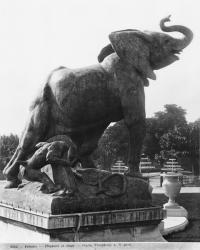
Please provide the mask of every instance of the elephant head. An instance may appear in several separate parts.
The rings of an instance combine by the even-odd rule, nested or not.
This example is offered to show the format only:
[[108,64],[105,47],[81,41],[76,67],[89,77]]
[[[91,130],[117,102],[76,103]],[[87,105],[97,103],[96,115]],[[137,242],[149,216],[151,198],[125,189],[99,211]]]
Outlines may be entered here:
[[165,22],[170,21],[170,15],[160,21],[160,27],[162,31],[169,32],[177,31],[182,33],[184,37],[179,39],[172,37],[167,34],[159,32],[154,32],[146,31],[142,32],[138,30],[130,29],[117,31],[110,33],[109,38],[111,43],[103,49],[100,53],[98,59],[100,63],[105,57],[114,52],[116,52],[120,59],[126,63],[130,64],[136,69],[145,77],[154,80],[156,79],[156,75],[153,71],[167,66],[179,59],[177,55],[187,46],[189,45],[193,38],[193,34],[191,30],[184,26],[178,25],[169,26],[165,26]]

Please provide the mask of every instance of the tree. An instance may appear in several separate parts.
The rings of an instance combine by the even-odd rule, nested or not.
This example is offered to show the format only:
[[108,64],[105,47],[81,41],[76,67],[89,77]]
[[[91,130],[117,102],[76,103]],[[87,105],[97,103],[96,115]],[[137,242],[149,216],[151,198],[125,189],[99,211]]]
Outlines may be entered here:
[[10,134],[9,136],[4,135],[0,136],[0,170],[2,170],[10,159],[14,153],[15,150],[19,142],[19,139],[17,135]]
[[155,155],[159,153],[161,149],[160,150],[160,146],[159,142],[160,138],[158,134],[158,128],[157,119],[155,118],[147,118],[146,121],[146,134],[143,145],[143,149],[142,151],[152,159],[153,159]]
[[185,115],[186,115],[186,111],[181,107],[176,105],[177,104],[168,104],[164,105],[164,107],[165,110],[163,112],[161,111],[155,113],[155,119],[157,120],[160,131],[162,134],[166,132],[170,129],[174,129],[176,127],[181,127],[186,125],[187,123]]
[[[189,156],[191,162],[193,166],[193,172],[199,175],[200,163],[199,143],[200,139],[200,119],[199,119],[193,123],[188,124],[185,117],[186,111],[181,107],[174,104],[168,104],[164,106],[164,111],[160,111],[155,113],[154,117],[146,119],[146,136],[143,145],[143,152],[153,160],[156,158],[162,163],[170,157],[181,157],[181,159]],[[94,158],[97,163],[102,165],[102,167],[109,170],[111,165],[119,158],[126,163],[128,154],[128,142],[129,138],[128,131],[123,121],[121,121],[112,126],[108,127],[99,141],[98,148],[94,155]]]
[[162,151],[163,157],[165,154],[165,158],[174,157],[183,156],[187,155],[188,151],[187,129],[187,126],[183,127],[176,127],[173,129],[169,129],[168,132],[163,134],[160,138],[160,146]]
[[187,123],[185,115],[186,115],[186,111],[181,107],[174,104],[166,104],[164,107],[164,111],[160,111],[155,113],[154,117],[147,119],[147,130],[146,137],[144,141],[144,152],[152,158],[156,155],[161,155],[166,158],[169,157],[170,154],[175,152],[179,154],[184,154],[187,150]]
[[108,169],[109,170],[112,164],[119,158],[126,162],[127,161],[128,149],[128,131],[123,121],[120,121],[111,126],[108,127],[100,139],[98,144],[98,148],[94,154],[93,153],[93,158],[96,162],[96,164],[100,164],[104,169]]
[[200,173],[200,119],[199,119],[194,122],[189,124],[188,135],[188,140],[189,156],[191,160],[192,165],[194,174],[197,175],[199,175]]

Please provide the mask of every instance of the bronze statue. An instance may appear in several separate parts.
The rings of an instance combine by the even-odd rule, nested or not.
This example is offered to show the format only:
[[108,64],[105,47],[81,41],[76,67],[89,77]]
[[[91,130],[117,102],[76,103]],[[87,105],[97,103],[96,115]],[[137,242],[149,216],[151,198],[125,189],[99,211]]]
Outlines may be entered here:
[[[36,145],[37,150],[34,153],[28,160],[24,161],[19,161],[17,162],[23,166],[20,170],[22,177],[27,180],[32,182],[35,181],[43,183],[43,185],[41,188],[43,192],[47,193],[51,193],[55,192],[59,190],[65,190],[64,193],[68,192],[69,193],[74,193],[77,189],[74,177],[71,168],[74,167],[77,160],[77,154],[76,145],[72,142],[70,138],[65,135],[59,135],[49,139],[47,142],[41,142]],[[52,170],[52,180],[45,172],[41,172],[41,168],[42,168],[50,163]],[[23,186],[23,185],[18,186],[19,188]]]
[[[24,179],[28,180],[29,182],[24,182],[18,186],[18,189],[26,190],[28,185],[32,182],[38,182],[42,183],[39,190],[48,194],[53,193],[53,196],[62,196],[69,201],[77,201],[81,202],[86,199],[98,198],[102,199],[111,198],[115,199],[120,197],[121,201],[126,204],[130,198],[133,202],[135,198],[141,201],[145,198],[147,199],[144,204],[149,205],[151,200],[151,188],[145,180],[137,179],[125,176],[117,173],[113,174],[108,171],[91,168],[79,169],[81,168],[75,168],[78,157],[76,150],[76,147],[70,139],[70,138],[65,135],[59,135],[49,139],[47,142],[41,142],[36,145],[37,149],[33,155],[26,161],[18,161],[23,167],[20,168],[20,172]],[[47,164],[51,165],[52,175],[40,171],[42,167],[46,166]],[[140,189],[140,193],[139,197],[136,196],[138,186]],[[92,204],[93,208],[100,205]],[[107,206],[110,202],[106,201],[105,205]],[[126,199],[128,195],[129,199]]]
[[191,30],[181,25],[165,26],[165,22],[171,21],[168,17],[161,20],[160,25],[161,29],[166,32],[178,31],[185,35],[180,39],[174,38],[164,33],[154,32],[142,32],[138,30],[131,29],[112,32],[109,36],[111,44],[107,45],[101,52],[98,58],[100,63],[92,66],[79,69],[72,69],[61,67],[53,71],[49,76],[41,92],[32,105],[30,111],[30,117],[23,132],[17,149],[10,161],[4,169],[4,174],[7,179],[7,188],[17,187],[19,183],[17,176],[19,171],[20,162],[25,160],[34,153],[37,142],[45,141],[54,136],[61,134],[67,135],[77,147],[77,153],[81,163],[84,168],[93,168],[94,165],[90,158],[91,153],[96,149],[98,141],[104,131],[109,124],[123,119],[129,131],[129,139],[130,143],[128,160],[128,164],[130,171],[130,175],[139,175],[139,164],[142,144],[145,133],[145,105],[144,86],[148,85],[148,78],[155,80],[156,78],[154,71],[167,66],[179,59],[177,55],[192,41],[193,35]]

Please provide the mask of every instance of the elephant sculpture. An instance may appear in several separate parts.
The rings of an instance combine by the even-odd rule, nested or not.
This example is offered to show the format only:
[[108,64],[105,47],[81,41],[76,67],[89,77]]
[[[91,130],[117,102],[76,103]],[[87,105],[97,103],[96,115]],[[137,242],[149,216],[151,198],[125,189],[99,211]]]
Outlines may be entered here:
[[[154,71],[167,66],[178,60],[178,54],[192,41],[193,35],[192,31],[188,28],[180,25],[166,26],[165,23],[170,21],[169,17],[160,20],[160,27],[163,32],[160,32],[141,31],[133,29],[122,30],[113,32],[109,35],[110,44],[103,48],[98,57],[99,63],[95,65],[78,69],[71,69],[64,67],[57,68],[49,76],[40,94],[33,103],[30,109],[30,117],[22,134],[19,145],[10,161],[4,169],[4,174],[7,180],[6,188],[16,187],[19,183],[18,176],[20,161],[24,161],[34,152],[36,144],[41,141],[45,141],[54,136],[61,134],[69,136],[77,148],[77,152],[79,159],[83,167],[90,168],[95,167],[90,157],[93,151],[96,149],[99,139],[109,124],[123,119],[129,131],[129,153],[128,158],[129,174],[135,176],[139,176],[139,166],[142,143],[145,135],[145,103],[144,86],[148,86],[148,79],[156,80],[156,76]],[[174,32],[182,32],[183,38],[174,38],[164,32]]]

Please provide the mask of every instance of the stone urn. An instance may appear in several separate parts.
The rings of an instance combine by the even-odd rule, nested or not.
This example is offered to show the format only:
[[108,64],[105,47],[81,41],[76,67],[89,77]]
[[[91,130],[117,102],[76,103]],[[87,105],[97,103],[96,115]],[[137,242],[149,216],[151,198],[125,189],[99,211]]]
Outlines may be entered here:
[[180,192],[182,184],[181,184],[180,180],[179,180],[182,175],[181,173],[169,172],[160,175],[163,176],[163,181],[162,186],[164,190],[164,194],[170,199],[168,201],[165,205],[164,203],[164,208],[179,208],[180,206],[175,202],[175,198],[177,197]]

